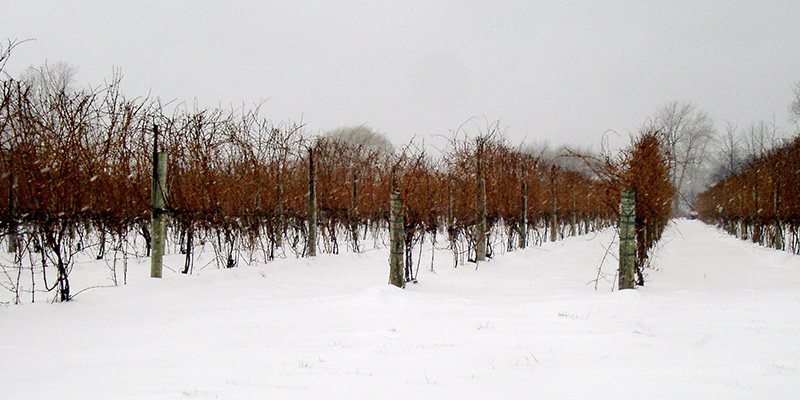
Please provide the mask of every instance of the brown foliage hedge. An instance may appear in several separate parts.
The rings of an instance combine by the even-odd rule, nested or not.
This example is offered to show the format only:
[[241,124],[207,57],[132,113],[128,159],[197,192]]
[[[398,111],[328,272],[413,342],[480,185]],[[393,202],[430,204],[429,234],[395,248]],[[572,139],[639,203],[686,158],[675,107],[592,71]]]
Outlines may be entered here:
[[732,234],[754,242],[780,249],[790,249],[796,254],[800,252],[800,179],[800,136],[792,141],[772,150],[765,155],[752,160],[742,172],[728,177],[718,182],[698,197],[698,212],[701,219],[708,223],[715,224]]
[[0,223],[5,230],[21,226],[41,227],[57,222],[74,228],[90,226],[120,237],[134,230],[148,235],[153,122],[161,127],[161,149],[169,153],[167,202],[174,231],[222,232],[254,241],[265,237],[273,241],[289,232],[302,236],[305,231],[308,149],[314,147],[321,223],[334,237],[339,227],[377,226],[388,218],[388,196],[393,185],[403,193],[407,226],[412,232],[434,232],[444,226],[468,236],[476,221],[476,180],[479,175],[487,179],[487,214],[490,227],[502,223],[514,233],[520,223],[523,182],[527,183],[528,219],[532,227],[554,212],[565,222],[576,215],[581,220],[591,220],[610,215],[602,203],[601,182],[514,148],[497,135],[454,139],[451,148],[436,158],[411,143],[393,153],[366,143],[351,143],[329,137],[309,138],[296,126],[271,124],[255,110],[181,110],[168,117],[157,104],[140,99],[126,100],[115,83],[102,90],[54,91],[28,86],[12,80],[3,82],[0,121],[1,132],[0,185],[8,194],[0,196]]
[[[638,193],[637,221],[641,221],[642,255],[657,240],[669,216],[671,187],[664,186],[668,173],[655,135],[644,135],[620,159],[595,168],[599,175],[589,174],[509,144],[494,124],[478,137],[456,134],[441,155],[434,156],[411,142],[392,152],[382,147],[330,137],[308,137],[298,125],[273,124],[259,115],[259,108],[226,111],[219,109],[193,110],[179,109],[168,116],[158,103],[144,99],[128,99],[120,92],[118,80],[100,90],[59,90],[52,87],[26,84],[11,79],[2,82],[0,107],[0,228],[9,236],[16,231],[25,242],[46,253],[60,266],[58,283],[67,281],[69,258],[90,240],[101,241],[101,256],[106,240],[119,244],[128,240],[134,231],[149,241],[151,171],[154,123],[160,127],[160,149],[168,153],[167,203],[171,232],[186,252],[191,252],[192,237],[212,241],[229,253],[260,247],[272,259],[277,248],[288,248],[302,255],[306,245],[309,154],[314,158],[323,251],[338,252],[338,240],[345,240],[355,251],[371,231],[375,237],[387,227],[390,190],[399,190],[404,202],[407,251],[425,238],[445,231],[455,253],[460,240],[469,244],[465,252],[474,250],[478,203],[478,181],[486,179],[486,214],[490,245],[503,235],[507,249],[515,248],[524,223],[530,233],[526,241],[542,242],[549,232],[558,236],[584,233],[614,222],[621,188],[634,188]],[[522,209],[524,195],[528,208]]]
[[664,144],[660,142],[658,132],[646,132],[633,139],[632,145],[616,156],[606,155],[596,163],[595,172],[602,177],[605,192],[604,201],[607,208],[615,208],[618,216],[618,207],[622,190],[633,190],[636,196],[635,225],[637,244],[636,280],[638,285],[644,285],[643,269],[647,266],[649,252],[659,240],[670,218],[675,190],[671,183],[669,165]]

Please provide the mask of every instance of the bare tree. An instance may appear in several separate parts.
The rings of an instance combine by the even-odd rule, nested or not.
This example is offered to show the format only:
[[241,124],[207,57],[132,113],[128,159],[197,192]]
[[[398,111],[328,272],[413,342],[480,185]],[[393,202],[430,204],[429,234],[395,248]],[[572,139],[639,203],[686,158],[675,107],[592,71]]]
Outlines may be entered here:
[[30,67],[22,73],[20,80],[30,86],[34,93],[41,95],[43,93],[60,94],[58,93],[70,93],[75,91],[73,85],[77,71],[77,67],[64,62],[57,62],[53,64],[46,64],[40,67]]
[[372,148],[376,148],[384,150],[389,153],[393,153],[395,149],[393,145],[386,136],[373,130],[373,129],[365,125],[353,126],[337,128],[327,133],[329,137],[348,143],[357,147]]
[[14,48],[29,40],[18,41],[20,40],[12,40],[8,39],[5,45],[0,45],[0,73],[8,77],[8,75],[5,70],[5,66],[9,59],[12,52]]
[[800,82],[797,82],[794,87],[793,90],[795,97],[790,106],[790,117],[796,124],[800,124]]
[[743,139],[744,143],[745,158],[748,162],[764,156],[780,142],[780,138],[784,135],[777,126],[774,121],[770,122],[763,120],[752,122],[744,133]]
[[705,187],[708,176],[704,169],[705,162],[710,152],[710,146],[715,135],[715,129],[712,120],[709,115],[692,104],[674,101],[660,108],[655,115],[653,125],[654,130],[658,131],[662,142],[666,148],[667,158],[671,173],[672,184],[677,190],[673,208],[674,214],[683,214],[692,208],[692,203],[698,192]]
[[716,143],[716,150],[713,159],[713,168],[712,181],[719,181],[729,176],[734,175],[740,172],[745,163],[742,146],[742,139],[737,126],[727,122],[724,134],[717,138]]

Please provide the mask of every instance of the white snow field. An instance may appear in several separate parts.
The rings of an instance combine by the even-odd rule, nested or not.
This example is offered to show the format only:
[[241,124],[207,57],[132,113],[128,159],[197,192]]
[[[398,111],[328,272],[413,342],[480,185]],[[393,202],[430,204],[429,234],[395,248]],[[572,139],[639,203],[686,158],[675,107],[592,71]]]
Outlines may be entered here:
[[[736,239],[698,221],[673,220],[657,252],[645,286],[637,290],[611,291],[613,276],[591,283],[614,235],[613,230],[495,256],[493,261],[453,268],[451,254],[437,250],[435,273],[430,272],[430,251],[424,252],[418,283],[403,290],[388,286],[388,248],[356,254],[323,255],[311,260],[292,258],[226,270],[210,266],[188,277],[165,269],[164,279],[149,279],[149,258],[131,263],[127,286],[87,290],[68,303],[48,304],[42,294],[35,304],[0,307],[0,399],[650,399],[800,399],[800,256],[762,248]],[[109,283],[105,262],[77,264],[72,276],[73,292],[91,284]],[[175,255],[166,258],[174,271],[182,266],[183,256]],[[613,275],[617,260],[609,256],[602,270]]]

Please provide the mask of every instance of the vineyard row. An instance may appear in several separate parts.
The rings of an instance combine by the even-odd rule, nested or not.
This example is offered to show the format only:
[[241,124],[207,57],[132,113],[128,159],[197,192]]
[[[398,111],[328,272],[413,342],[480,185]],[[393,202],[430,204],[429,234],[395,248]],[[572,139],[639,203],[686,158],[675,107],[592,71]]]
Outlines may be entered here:
[[796,254],[800,253],[800,204],[797,200],[800,196],[800,138],[795,138],[793,141],[778,147],[751,161],[744,170],[722,180],[698,197],[698,210],[700,218],[708,223],[715,224],[735,236],[778,249],[787,249]]
[[[261,245],[268,260],[287,246],[301,256],[309,253],[309,189],[315,184],[317,224],[333,253],[338,252],[340,241],[357,252],[365,230],[387,229],[390,192],[397,191],[403,200],[406,259],[410,261],[413,247],[429,235],[444,232],[455,249],[474,254],[484,241],[495,243],[493,237],[503,236],[508,249],[526,246],[531,240],[558,239],[560,235],[580,233],[615,223],[620,190],[626,186],[638,191],[637,212],[644,255],[666,224],[671,196],[669,189],[650,189],[666,174],[655,134],[643,135],[633,147],[621,155],[600,160],[575,156],[593,169],[569,168],[562,158],[553,159],[509,145],[496,123],[475,137],[454,134],[449,147],[435,157],[412,142],[398,149],[376,144],[375,137],[308,137],[299,126],[273,124],[259,116],[259,110],[182,110],[166,116],[158,102],[124,98],[117,80],[102,90],[68,91],[4,80],[0,108],[0,187],[7,188],[7,195],[0,196],[0,223],[11,249],[37,253],[47,290],[57,287],[62,301],[70,299],[68,278],[74,258],[93,235],[101,258],[108,242],[121,243],[135,233],[143,238],[149,251],[155,125],[160,129],[158,148],[168,154],[166,209],[170,234],[177,238],[188,257],[184,272],[190,272],[193,242],[217,241],[223,266],[233,267],[239,251]],[[49,288],[46,280],[48,267],[56,272]],[[488,234],[477,241],[476,226]]]

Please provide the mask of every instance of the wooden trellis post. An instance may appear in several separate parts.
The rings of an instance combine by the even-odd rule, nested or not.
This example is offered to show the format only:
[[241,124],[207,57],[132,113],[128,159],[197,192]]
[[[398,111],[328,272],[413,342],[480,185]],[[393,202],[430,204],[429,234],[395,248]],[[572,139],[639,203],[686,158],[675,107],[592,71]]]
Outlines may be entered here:
[[17,216],[17,199],[15,193],[16,188],[18,184],[18,176],[12,173],[10,179],[11,183],[9,187],[8,195],[9,213],[13,222],[8,226],[7,237],[8,241],[7,246],[7,251],[10,253],[16,253],[18,249],[18,229],[16,220]]
[[774,248],[780,250],[784,250],[783,227],[781,223],[780,212],[780,196],[779,183],[776,183],[776,187],[773,196],[773,203],[775,218],[774,224],[773,245]]
[[576,207],[574,199],[573,198],[572,205],[572,209],[570,212],[570,236],[576,236],[578,233],[578,231],[577,212],[575,211]]
[[154,131],[155,137],[154,141],[153,174],[151,196],[152,205],[151,230],[151,278],[162,278],[162,268],[165,245],[166,215],[166,202],[167,152],[158,152],[158,126],[154,126]]
[[276,217],[275,238],[275,245],[278,247],[282,247],[283,242],[282,238],[283,232],[283,207],[282,203],[283,191],[283,182],[279,180],[277,187],[277,191],[276,196],[277,200],[276,211]]
[[549,235],[550,242],[554,242],[558,240],[558,233],[557,226],[558,228],[557,210],[554,202],[551,207],[550,222],[549,220],[550,230]]
[[520,236],[519,239],[519,248],[523,249],[526,248],[527,242],[527,231],[528,226],[527,211],[528,206],[527,189],[527,182],[523,182],[522,187],[521,216],[520,214],[519,231]]
[[405,236],[403,218],[403,207],[399,192],[392,190],[390,201],[390,285],[391,284],[400,288],[404,288],[405,284],[403,277],[404,239]]
[[[448,198],[447,221],[447,227],[448,239],[451,243],[454,239],[453,234],[455,232],[454,225],[454,199],[451,186],[452,184],[451,180],[448,180],[447,188]],[[452,247],[452,242],[450,246]]]
[[487,229],[486,210],[486,183],[485,178],[479,178],[478,184],[477,224],[476,229],[476,263],[485,261],[486,257],[486,233]]
[[635,192],[631,190],[623,190],[621,196],[620,204],[619,227],[619,235],[620,239],[619,250],[619,289],[633,289],[635,284],[634,275],[634,271],[636,259],[635,207]]
[[317,232],[317,201],[315,177],[315,173],[313,149],[309,147],[309,180],[308,203],[308,246],[307,255],[310,257],[316,257]]
[[359,225],[358,196],[358,170],[354,169],[353,171],[352,184],[352,197],[349,217],[350,221],[349,225],[351,232],[353,245],[352,243],[353,252],[360,253],[359,244],[359,235],[358,231]]
[[558,233],[557,228],[559,223],[557,213],[558,210],[557,205],[558,200],[557,187],[557,170],[555,165],[551,165],[549,179],[550,177],[550,189],[551,195],[550,210],[551,212],[549,222],[549,238],[550,242],[554,242],[558,240]]
[[483,169],[483,161],[486,138],[480,136],[477,140],[476,168],[477,188],[477,197],[475,237],[476,243],[476,256],[475,258],[476,264],[485,261],[486,255],[486,232],[487,228],[486,213],[486,182]]

